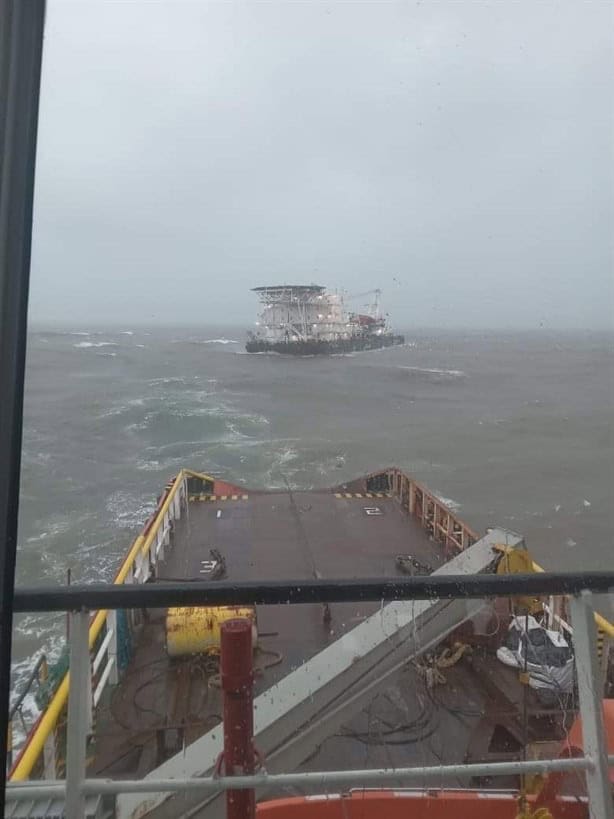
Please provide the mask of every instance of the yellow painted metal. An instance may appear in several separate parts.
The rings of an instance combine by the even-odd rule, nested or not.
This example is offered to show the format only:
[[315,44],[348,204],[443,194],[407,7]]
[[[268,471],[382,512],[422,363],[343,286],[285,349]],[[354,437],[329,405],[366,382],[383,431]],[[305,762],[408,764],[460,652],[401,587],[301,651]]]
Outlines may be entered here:
[[[29,777],[44,747],[45,742],[55,727],[67,703],[69,690],[69,674],[67,672],[42,716],[10,778],[11,781],[22,781]],[[175,478],[173,485],[157,514],[146,536],[139,535],[133,543],[114,581],[117,586],[124,583],[139,553],[146,553],[150,547],[177,492],[187,476],[213,481],[213,477],[183,468]],[[108,612],[100,609],[95,615],[90,624],[88,642],[91,651],[103,628]]]
[[497,565],[497,574],[533,573],[533,561],[528,551],[524,548],[512,548],[502,544],[497,544],[494,548],[501,553],[501,557]]
[[[595,620],[597,627],[601,630],[609,637],[614,637],[614,625],[598,613],[594,613]],[[542,572],[546,571],[537,563],[533,562],[533,572]]]
[[[19,781],[27,779],[34,767],[39,756],[42,752],[47,738],[54,729],[59,718],[67,702],[69,690],[69,673],[67,672],[43,714],[26,748],[10,778],[11,781]],[[142,546],[143,536],[139,535],[132,544],[131,548],[123,562],[113,584],[123,584]],[[90,623],[88,639],[89,650],[93,648],[105,622],[108,610],[98,610]]]
[[[520,573],[542,573],[546,571],[530,557],[530,553],[525,549],[513,549],[501,544],[494,548],[502,553],[502,557],[497,567],[497,574]],[[614,625],[598,613],[595,613],[595,621],[599,630],[609,637],[614,637]]]
[[10,778],[11,781],[21,781],[27,779],[43,750],[46,739],[53,730],[67,702],[69,687],[69,672],[64,677],[54,696],[45,710],[27,746]]
[[448,668],[453,666],[462,658],[465,653],[471,652],[471,648],[468,644],[460,642],[455,642],[451,648],[445,648],[436,660],[436,666],[439,668]]
[[526,804],[522,804],[522,800],[520,800],[519,809],[516,819],[553,819],[551,812],[546,807],[539,807],[534,810]]
[[137,555],[142,551],[142,546],[144,539],[143,535],[139,535],[135,540],[122,564],[114,581],[114,584],[123,584],[127,577],[136,560]]
[[202,476],[197,473],[188,472],[187,470],[181,470],[175,480],[162,505],[158,510],[156,516],[142,542],[141,551],[144,555],[148,552],[159,530],[163,524],[164,518],[180,487],[184,478],[188,474],[208,480],[208,476]]
[[[496,569],[497,574],[507,574],[524,573],[529,574],[534,572],[534,564],[529,552],[526,548],[513,548],[503,544],[497,544],[494,548],[502,554]],[[524,611],[531,614],[535,614],[543,611],[542,603],[539,598],[520,596],[513,599],[517,612]]]
[[166,642],[167,652],[170,657],[177,657],[195,654],[219,654],[221,638],[221,628],[223,623],[231,619],[242,618],[251,619],[253,626],[253,646],[257,643],[256,615],[254,607],[237,607],[224,606],[220,607],[203,607],[193,608],[185,607],[169,608],[166,619]]
[[[67,673],[41,717],[39,722],[10,778],[11,781],[22,781],[28,778],[43,750],[45,742],[55,726],[66,705],[69,691],[69,673]],[[145,537],[141,535],[136,538],[115,579],[113,584],[123,584],[135,562],[138,552],[146,553],[150,547],[176,494],[184,479],[189,476],[215,482],[211,476],[188,469],[182,469],[176,477],[169,493]],[[88,644],[91,650],[101,632],[107,616],[107,610],[99,610],[90,624]],[[595,619],[598,626],[608,637],[614,637],[614,626],[599,614],[595,614]],[[533,562],[532,571],[543,572],[544,568]]]
[[185,468],[183,468],[180,474],[184,477],[194,477],[206,481],[215,482],[215,479],[210,475],[193,470]]
[[[31,738],[11,776],[9,781],[20,781],[28,778],[39,756],[42,752],[47,738],[54,729],[59,718],[67,703],[69,690],[69,672],[67,672],[41,717]],[[113,584],[123,584],[142,546],[143,538],[140,534],[133,543],[115,579]],[[105,622],[108,610],[98,610],[90,623],[88,639],[89,650],[93,648]]]

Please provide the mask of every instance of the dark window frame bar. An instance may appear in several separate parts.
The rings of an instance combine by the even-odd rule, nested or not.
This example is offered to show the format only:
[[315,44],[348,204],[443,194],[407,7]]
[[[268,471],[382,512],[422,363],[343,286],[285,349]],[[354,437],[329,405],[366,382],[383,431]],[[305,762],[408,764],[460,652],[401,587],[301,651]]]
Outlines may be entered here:
[[160,581],[144,584],[107,584],[73,585],[69,587],[22,587],[15,590],[14,612],[59,612],[86,610],[181,606],[224,605],[266,605],[376,601],[526,596],[576,595],[585,590],[604,595],[614,589],[614,571],[602,572],[513,574],[509,575],[437,575],[392,579],[388,578],[360,579],[261,581],[234,583],[230,581],[205,582],[195,581],[174,582]]
[[[0,406],[0,714],[6,715],[9,707],[12,613],[16,556],[22,433],[22,422],[29,280],[31,250],[34,179],[45,8],[45,0],[0,0],[0,384],[2,391]],[[0,774],[0,815],[4,815],[6,770],[2,763]],[[7,732],[3,727],[0,731],[0,757],[5,760],[7,752]]]

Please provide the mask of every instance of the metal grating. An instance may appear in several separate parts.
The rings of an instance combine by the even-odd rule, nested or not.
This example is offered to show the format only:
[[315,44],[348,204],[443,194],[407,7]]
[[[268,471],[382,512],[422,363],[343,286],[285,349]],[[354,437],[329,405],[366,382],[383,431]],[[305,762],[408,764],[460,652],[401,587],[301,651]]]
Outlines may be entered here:
[[[65,802],[63,797],[51,798],[42,797],[32,800],[16,800],[8,795],[5,810],[5,819],[65,819]],[[108,813],[103,813],[103,801],[100,795],[86,796],[83,819],[103,819]]]

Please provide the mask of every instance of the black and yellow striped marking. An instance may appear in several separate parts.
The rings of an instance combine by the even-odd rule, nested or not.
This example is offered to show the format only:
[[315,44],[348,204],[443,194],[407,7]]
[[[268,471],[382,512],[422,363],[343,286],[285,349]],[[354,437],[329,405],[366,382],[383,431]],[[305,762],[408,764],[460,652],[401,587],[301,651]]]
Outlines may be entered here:
[[188,498],[190,502],[214,502],[237,501],[245,501],[249,499],[248,494],[214,495],[202,493],[198,495],[192,495]]
[[374,492],[356,493],[343,493],[335,492],[334,497],[338,499],[373,499],[377,498],[382,499],[389,498],[393,497],[391,493]]

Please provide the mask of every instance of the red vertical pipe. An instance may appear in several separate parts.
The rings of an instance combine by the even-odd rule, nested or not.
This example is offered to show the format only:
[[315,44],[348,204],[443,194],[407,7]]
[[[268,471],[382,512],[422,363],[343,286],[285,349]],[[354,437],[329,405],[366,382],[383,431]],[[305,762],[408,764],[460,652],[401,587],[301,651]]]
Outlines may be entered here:
[[[224,696],[223,711],[224,750],[223,754],[226,776],[245,775],[254,773],[253,722],[253,670],[252,621],[244,618],[229,620],[222,624],[221,633],[221,682]],[[255,794],[253,790],[229,790],[226,795],[227,819],[255,819]]]

